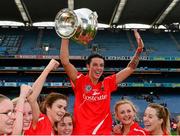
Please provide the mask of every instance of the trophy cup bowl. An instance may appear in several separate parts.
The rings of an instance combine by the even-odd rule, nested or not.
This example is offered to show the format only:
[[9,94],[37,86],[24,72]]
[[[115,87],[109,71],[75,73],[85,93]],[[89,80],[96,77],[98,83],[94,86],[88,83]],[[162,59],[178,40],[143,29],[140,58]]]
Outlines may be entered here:
[[97,18],[98,17],[96,12],[92,12],[90,9],[84,8],[80,8],[82,9],[73,10],[67,9],[63,9],[58,12],[55,18],[55,28],[56,32],[61,38],[70,39],[71,39],[81,44],[86,45],[92,40],[93,40],[95,36],[97,31],[97,27],[98,23]]

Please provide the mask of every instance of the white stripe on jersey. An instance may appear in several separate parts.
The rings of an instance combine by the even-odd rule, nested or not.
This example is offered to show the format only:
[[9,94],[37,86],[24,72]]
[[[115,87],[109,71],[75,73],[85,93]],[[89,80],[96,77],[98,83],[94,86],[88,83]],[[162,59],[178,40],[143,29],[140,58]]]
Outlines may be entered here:
[[42,117],[38,119],[38,122],[45,119],[43,118],[45,117]]
[[109,113],[105,116],[105,117],[95,128],[92,133],[94,136],[96,134],[98,130],[102,125],[106,118],[108,117]]
[[145,132],[142,130],[135,128],[134,127],[134,131],[139,131],[143,133],[141,134],[146,136]]

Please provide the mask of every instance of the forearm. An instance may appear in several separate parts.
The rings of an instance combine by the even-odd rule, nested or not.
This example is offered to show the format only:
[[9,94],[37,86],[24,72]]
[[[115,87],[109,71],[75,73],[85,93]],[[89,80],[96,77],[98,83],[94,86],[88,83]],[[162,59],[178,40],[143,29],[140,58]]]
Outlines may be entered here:
[[134,34],[138,45],[138,47],[134,55],[129,63],[126,68],[120,71],[116,74],[116,84],[119,84],[120,83],[133,73],[134,71],[137,67],[139,62],[140,56],[143,50],[144,45],[142,40],[139,34],[136,30],[134,30]]
[[37,101],[33,103],[30,103],[30,104],[32,111],[32,125],[35,130],[35,128],[37,123],[39,119],[39,116],[41,112],[38,104]]
[[42,89],[47,77],[50,72],[50,70],[45,68],[41,74],[36,80],[33,84],[32,89],[33,89],[33,93],[28,97],[28,100],[31,104],[32,103],[36,102],[38,97],[40,94]]
[[36,102],[39,95],[40,94],[44,84],[49,73],[53,70],[57,69],[59,65],[59,62],[53,59],[51,59],[51,61],[49,63],[38,78],[37,78],[32,87],[33,92],[32,93],[28,98],[28,100],[30,103],[34,103]]
[[37,103],[37,99],[40,94],[42,89],[47,77],[50,72],[50,71],[51,70],[46,67],[41,74],[34,83],[32,87],[33,91],[33,92],[28,98],[29,104],[30,104],[32,109],[32,113],[33,119],[32,118],[33,127],[35,127],[38,120],[39,116],[41,112],[40,111],[39,105]]
[[139,63],[141,53],[143,52],[143,48],[137,48],[137,49],[134,55],[129,63],[127,67],[128,67],[134,70],[136,69]]
[[138,47],[133,57],[129,63],[127,67],[132,68],[130,69],[135,70],[137,67],[139,63],[140,56],[143,51],[144,45],[143,41],[140,35],[137,31],[138,30],[134,30],[134,36],[135,36]]
[[65,66],[68,64],[69,64],[69,40],[67,39],[62,39],[61,44],[60,53],[60,57],[62,65]]
[[19,97],[15,108],[15,117],[16,119],[14,123],[12,135],[21,135],[22,134],[23,126],[23,118],[24,108],[25,98],[21,97]]

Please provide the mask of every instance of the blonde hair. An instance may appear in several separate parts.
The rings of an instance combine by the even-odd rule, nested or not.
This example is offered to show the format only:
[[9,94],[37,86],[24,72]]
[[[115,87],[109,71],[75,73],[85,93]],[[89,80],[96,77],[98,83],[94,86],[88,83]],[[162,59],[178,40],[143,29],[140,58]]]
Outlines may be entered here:
[[129,104],[132,108],[135,113],[137,113],[137,109],[135,105],[133,104],[134,103],[129,100],[125,99],[121,100],[120,100],[117,102],[116,103],[114,107],[115,111],[115,114],[118,110],[118,107],[121,105],[125,104]]
[[170,115],[169,110],[165,107],[159,104],[155,103],[152,103],[147,106],[156,110],[156,114],[159,119],[163,119],[163,121],[161,125],[162,130],[166,132],[168,134],[170,134]]
[[19,99],[19,97],[15,97],[17,98],[12,99],[13,105],[15,107]]
[[178,120],[177,127],[177,135],[180,135],[180,116],[178,116]]
[[177,134],[180,135],[180,120],[177,125]]
[[1,102],[5,99],[9,99],[10,100],[7,96],[0,94],[0,102]]
[[[15,107],[16,106],[19,99],[19,97],[15,97],[17,98],[12,99],[13,106]],[[26,98],[25,101],[26,102],[28,102]]]

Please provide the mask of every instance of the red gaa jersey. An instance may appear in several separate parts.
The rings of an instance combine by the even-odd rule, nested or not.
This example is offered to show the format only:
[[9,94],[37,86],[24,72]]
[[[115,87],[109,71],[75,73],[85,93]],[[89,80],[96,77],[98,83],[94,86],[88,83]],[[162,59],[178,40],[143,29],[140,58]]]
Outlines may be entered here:
[[165,133],[167,132],[163,132],[163,136],[170,136],[172,135]]
[[[131,126],[129,131],[127,135],[127,136],[130,135],[143,136],[149,135],[147,131],[146,131],[142,128],[140,127],[138,123],[134,122]],[[122,135],[121,133],[120,135]]]
[[91,81],[88,75],[84,75],[80,73],[79,73],[77,77],[76,84],[74,85],[71,81],[75,95],[74,116],[74,120],[75,124],[74,127],[73,134],[78,135],[78,134],[85,135],[107,135],[111,134],[112,124],[112,119],[110,109],[110,100],[111,92],[116,90],[117,89],[116,80],[116,76],[115,74],[107,77],[102,81],[101,81],[95,85]]
[[36,128],[33,128],[31,123],[31,125],[28,131],[27,129],[24,134],[25,135],[53,135],[53,132],[52,125],[48,117],[44,114],[40,114],[38,121],[36,125]]

